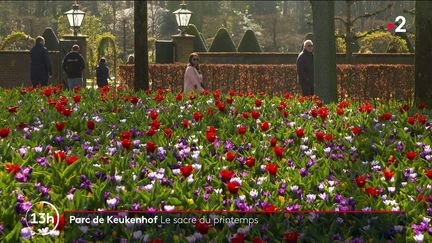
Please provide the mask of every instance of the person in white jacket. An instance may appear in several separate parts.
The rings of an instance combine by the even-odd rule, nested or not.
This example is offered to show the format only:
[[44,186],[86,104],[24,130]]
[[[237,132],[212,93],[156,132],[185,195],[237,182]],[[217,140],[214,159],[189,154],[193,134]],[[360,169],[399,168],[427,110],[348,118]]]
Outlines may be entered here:
[[189,57],[189,63],[186,69],[184,77],[184,94],[188,94],[192,92],[197,93],[201,93],[204,89],[202,83],[203,78],[201,73],[199,69],[199,57],[197,53],[191,53]]

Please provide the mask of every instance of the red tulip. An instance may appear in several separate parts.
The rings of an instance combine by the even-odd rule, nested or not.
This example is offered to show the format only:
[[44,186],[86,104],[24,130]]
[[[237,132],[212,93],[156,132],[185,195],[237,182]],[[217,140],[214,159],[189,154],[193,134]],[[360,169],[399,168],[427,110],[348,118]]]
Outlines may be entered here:
[[394,176],[394,172],[390,170],[384,170],[383,175],[384,173],[384,178],[385,176],[386,180],[390,181],[393,177]]
[[324,107],[325,108],[321,108],[318,110],[318,114],[320,117],[321,118],[324,120],[328,115],[328,108]]
[[221,178],[223,182],[229,182],[233,176],[234,175],[234,171],[224,170],[226,169],[222,170],[221,169],[220,174]]
[[424,174],[430,179],[432,179],[432,169],[430,169]]
[[360,127],[353,127],[351,130],[354,135],[358,135],[361,134],[362,130]]
[[311,112],[310,113],[312,117],[317,117],[318,115],[318,111],[315,109],[311,109]]
[[66,161],[68,165],[70,165],[77,161],[78,159],[78,157],[74,155],[74,156],[71,157],[66,160],[68,161]]
[[225,158],[229,161],[231,162],[235,159],[236,155],[237,154],[232,153],[229,151],[225,154]]
[[233,182],[229,182],[227,185],[227,189],[231,192],[229,193],[236,194],[237,194],[240,188],[240,184],[236,181],[231,181]]
[[413,117],[408,117],[408,123],[412,125],[414,125],[415,121],[415,118]]
[[247,112],[243,112],[242,115],[242,116],[244,119],[248,119],[249,118],[249,114]]
[[68,117],[72,114],[72,110],[64,108],[61,110],[61,114],[67,117]]
[[7,107],[8,112],[12,113],[16,113],[17,112],[17,108],[19,107],[15,106],[9,106],[11,107]]
[[234,100],[232,100],[234,99],[230,97],[228,98],[227,99],[227,103],[232,104]]
[[277,172],[278,168],[278,166],[274,164],[270,163],[266,165],[266,170],[268,171],[270,175],[275,176]]
[[181,168],[180,169],[181,172],[184,177],[187,177],[191,175],[193,171],[193,169],[191,165],[187,165]]
[[229,90],[228,93],[230,96],[234,96],[235,95],[235,91],[233,90]]
[[258,99],[256,101],[255,99],[255,104],[258,108],[259,107],[262,105],[262,101]]
[[123,132],[121,132],[120,135],[122,139],[130,139],[132,135],[131,132],[127,131]]
[[127,139],[123,139],[121,142],[122,147],[123,147],[128,150],[132,148],[132,144],[133,145],[131,140]]
[[155,143],[151,142],[147,142],[146,144],[146,148],[147,152],[148,152],[152,153],[156,150],[157,146]]
[[254,109],[251,113],[251,115],[254,119],[258,119],[260,116],[260,112],[255,110]]
[[63,151],[59,150],[53,152],[53,156],[55,160],[60,160],[62,161],[66,159],[66,155]]
[[253,157],[248,157],[246,160],[246,165],[249,167],[253,167],[255,165],[256,159]]
[[90,130],[94,130],[95,128],[95,122],[91,120],[86,122],[88,123],[86,124],[88,129]]
[[[54,221],[53,223],[55,227],[57,225],[57,226],[54,230],[62,231],[64,228],[65,224],[65,220],[64,215],[60,215],[60,217],[54,216]],[[56,224],[58,223],[58,225]]]
[[183,95],[180,93],[176,95],[176,100],[179,101],[183,99]]
[[238,128],[237,129],[238,133],[241,134],[245,134],[247,130],[247,128],[243,126],[242,126]]
[[344,113],[343,109],[337,109],[337,111],[336,111],[338,115],[343,115]]
[[81,99],[81,96],[77,94],[78,95],[75,95],[74,94],[73,99],[75,103],[79,103]]
[[189,128],[189,121],[185,119],[184,121],[183,119],[183,123],[182,123],[184,127],[185,128]]
[[271,146],[274,147],[276,146],[277,140],[277,139],[273,137],[270,141]]
[[170,129],[164,129],[164,134],[169,138],[171,138],[173,133],[174,132]]
[[244,234],[241,234],[237,233],[236,236],[235,235],[232,239],[231,237],[230,243],[243,243],[245,241],[246,237]]
[[296,130],[296,133],[297,137],[298,137],[300,138],[304,136],[304,129],[300,128]]
[[368,196],[374,197],[378,196],[379,192],[378,189],[372,187],[368,187],[367,189],[366,187],[366,192],[370,195]]
[[410,160],[414,160],[415,159],[417,155],[415,151],[410,151],[406,153],[406,157]]
[[364,176],[360,176],[356,178],[355,181],[358,187],[364,187],[364,186],[367,182]]
[[199,233],[204,235],[207,234],[210,227],[210,225],[206,223],[197,222],[195,225],[196,232],[197,230]]
[[56,130],[60,132],[64,130],[65,124],[64,122],[58,122],[60,123],[56,123],[55,126]]
[[284,148],[276,146],[274,148],[274,152],[276,156],[276,157],[280,158],[279,157],[283,156],[284,152]]
[[331,134],[327,134],[326,133],[325,138],[327,141],[332,141],[334,138],[335,137]]
[[19,164],[15,165],[10,163],[6,163],[5,165],[7,173],[9,173],[13,172],[15,174],[19,172],[20,168],[21,168]]
[[260,125],[260,129],[263,131],[267,131],[269,128],[269,123],[267,122],[262,123]]
[[193,113],[194,119],[196,122],[197,122],[203,119],[204,115],[200,113],[196,112]]
[[392,114],[390,113],[385,113],[378,118],[381,120],[390,120],[392,118]]
[[324,133],[322,132],[316,132],[315,135],[318,141],[320,141],[320,142],[324,141]]
[[139,102],[139,98],[134,96],[135,97],[130,97],[130,102],[135,105]]
[[298,232],[296,231],[292,231],[294,232],[286,233],[285,234],[285,235],[284,239],[285,243],[296,243],[298,239]]
[[160,127],[160,122],[157,120],[153,120],[153,121],[150,125],[152,128],[157,129]]
[[10,132],[10,129],[8,128],[1,128],[0,131],[0,137],[4,138],[8,136]]
[[152,120],[156,120],[158,117],[158,112],[154,111],[151,111],[150,114],[150,116]]
[[151,128],[146,132],[146,136],[150,136],[149,137],[153,136],[156,132],[157,131],[153,128]]

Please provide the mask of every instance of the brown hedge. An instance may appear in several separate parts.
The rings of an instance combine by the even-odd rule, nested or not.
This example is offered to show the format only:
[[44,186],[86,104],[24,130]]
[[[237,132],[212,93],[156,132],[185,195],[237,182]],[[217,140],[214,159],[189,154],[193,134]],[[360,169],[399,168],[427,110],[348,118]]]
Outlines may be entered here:
[[[414,65],[393,64],[389,65],[374,64],[350,65],[342,64],[337,66],[338,90],[339,98],[349,98],[354,100],[379,98],[384,100],[397,99],[408,99],[413,98],[414,90]],[[224,92],[231,89],[243,92],[251,91],[255,93],[263,91],[271,95],[280,95],[286,92],[296,94],[300,94],[300,87],[296,81],[296,66],[291,64],[283,65],[256,65],[234,64],[201,64],[200,67],[204,77],[204,83],[207,89],[212,90],[219,90]],[[153,64],[149,66],[149,74],[151,89],[170,89],[175,92],[181,92],[183,85],[183,76],[186,65],[180,64]],[[134,65],[119,65],[119,72],[120,82],[130,87],[133,87],[134,71]]]

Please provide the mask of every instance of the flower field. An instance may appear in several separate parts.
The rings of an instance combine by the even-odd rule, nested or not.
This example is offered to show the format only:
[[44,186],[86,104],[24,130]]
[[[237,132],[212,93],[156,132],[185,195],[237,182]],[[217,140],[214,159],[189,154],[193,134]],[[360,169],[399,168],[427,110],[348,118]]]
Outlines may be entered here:
[[[295,241],[319,242],[325,237],[326,241],[378,242],[431,241],[432,195],[432,150],[431,145],[432,129],[431,110],[423,105],[413,105],[407,102],[342,102],[327,105],[314,98],[294,97],[289,94],[272,97],[261,94],[221,93],[217,91],[188,96],[161,90],[137,92],[108,89],[63,91],[61,87],[44,87],[36,89],[24,89],[0,90],[0,241],[15,242],[19,240],[41,242],[82,240],[107,241],[115,236],[129,241],[170,242],[197,241],[266,242]],[[26,210],[41,201],[48,201],[57,207],[63,216],[66,210],[138,210],[157,211],[186,210],[224,210],[273,212],[259,217],[274,225],[284,220],[278,211],[323,210],[374,212],[372,210],[405,211],[405,225],[400,225],[399,218],[391,219],[386,234],[378,235],[376,230],[382,222],[363,221],[362,230],[347,228],[341,233],[343,217],[336,214],[323,219],[323,225],[331,225],[325,234],[318,228],[313,229],[314,221],[307,216],[293,215],[286,228],[244,227],[219,227],[197,223],[178,231],[173,225],[170,233],[162,234],[155,230],[93,231],[91,227],[72,228],[60,218],[58,228],[48,236],[32,235],[33,226],[27,222]]]

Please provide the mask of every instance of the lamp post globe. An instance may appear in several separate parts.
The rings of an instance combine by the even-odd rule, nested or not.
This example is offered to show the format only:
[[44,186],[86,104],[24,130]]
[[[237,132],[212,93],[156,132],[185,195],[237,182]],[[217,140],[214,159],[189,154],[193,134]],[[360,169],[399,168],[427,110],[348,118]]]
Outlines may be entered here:
[[79,5],[75,2],[72,9],[64,13],[67,17],[70,26],[73,30],[74,34],[74,36],[77,36],[78,32],[79,29],[81,25],[85,15],[85,12],[79,10]]
[[186,5],[187,6],[184,2],[180,5],[181,7],[181,8],[173,12],[175,14],[177,23],[180,30],[180,34],[183,35],[185,34],[185,31],[188,26],[192,13],[190,10],[186,9]]

